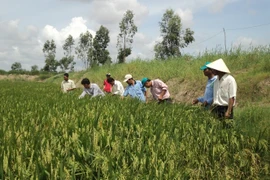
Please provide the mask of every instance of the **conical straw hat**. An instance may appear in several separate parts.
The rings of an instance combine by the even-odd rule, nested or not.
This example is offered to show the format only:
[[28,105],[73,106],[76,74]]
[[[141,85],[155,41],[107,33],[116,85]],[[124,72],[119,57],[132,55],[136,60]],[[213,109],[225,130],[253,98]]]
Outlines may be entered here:
[[217,59],[219,60],[213,61],[212,63],[205,65],[208,67],[212,69],[216,69],[215,70],[227,73],[231,73],[230,72],[228,68],[222,59]]

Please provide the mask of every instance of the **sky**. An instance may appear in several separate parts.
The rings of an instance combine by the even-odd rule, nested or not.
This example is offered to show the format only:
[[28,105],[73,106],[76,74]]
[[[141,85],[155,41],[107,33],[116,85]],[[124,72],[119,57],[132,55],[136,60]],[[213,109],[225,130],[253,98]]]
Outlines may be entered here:
[[[186,54],[195,56],[206,51],[225,49],[225,33],[226,35],[226,48],[228,49],[241,46],[243,49],[251,47],[266,46],[270,44],[270,13],[269,9],[270,5],[270,0],[165,0],[60,0],[0,0],[0,68],[7,71],[11,69],[11,65],[16,62],[21,63],[23,69],[31,70],[31,66],[36,65],[40,68],[44,67],[45,58],[42,51],[45,41],[53,39],[56,43],[56,57],[58,60],[64,56],[62,46],[69,33],[77,41],[80,34],[89,31],[93,36],[102,24],[110,30],[110,41],[108,49],[112,58],[113,62],[117,62],[117,50],[116,45],[119,32],[119,23],[127,10],[132,10],[135,16],[134,19],[139,30],[134,37],[132,53],[128,58],[128,61],[138,58],[146,60],[150,60],[154,58],[154,45],[161,40],[159,23],[166,9],[173,9],[181,18],[183,28],[189,28],[194,31],[194,35],[195,41],[187,47],[181,50],[182,54]],[[83,65],[81,61],[75,57],[75,70],[79,70],[83,69]]]

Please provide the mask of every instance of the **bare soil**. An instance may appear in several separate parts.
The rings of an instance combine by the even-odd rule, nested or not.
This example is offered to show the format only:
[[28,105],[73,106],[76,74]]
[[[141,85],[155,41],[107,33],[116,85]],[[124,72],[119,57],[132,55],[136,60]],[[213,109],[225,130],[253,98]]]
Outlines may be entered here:
[[38,76],[34,75],[16,75],[10,74],[8,75],[0,75],[0,80],[21,80],[34,81],[36,80]]

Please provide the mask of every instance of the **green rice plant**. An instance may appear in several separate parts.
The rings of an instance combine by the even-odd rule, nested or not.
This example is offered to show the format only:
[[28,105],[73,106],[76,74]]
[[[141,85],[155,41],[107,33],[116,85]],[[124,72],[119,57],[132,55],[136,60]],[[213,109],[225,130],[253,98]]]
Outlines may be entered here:
[[[0,179],[252,179],[269,178],[269,131],[264,128],[267,124],[267,111],[249,108],[236,111],[235,127],[224,129],[222,123],[214,118],[210,113],[199,108],[183,104],[161,105],[151,102],[146,104],[134,99],[108,96],[101,98],[88,98],[78,99],[80,92],[76,91],[69,94],[61,93],[58,85],[46,83],[1,81],[0,94],[0,123]],[[255,121],[258,125],[255,129],[253,125]]]

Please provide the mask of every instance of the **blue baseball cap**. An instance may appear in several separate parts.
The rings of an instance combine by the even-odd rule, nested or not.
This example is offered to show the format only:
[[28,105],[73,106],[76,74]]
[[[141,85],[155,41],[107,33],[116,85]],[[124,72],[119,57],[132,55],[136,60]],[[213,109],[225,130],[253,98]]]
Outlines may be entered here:
[[200,70],[204,70],[208,68],[206,65],[210,64],[210,62],[206,62],[201,68],[200,66]]

